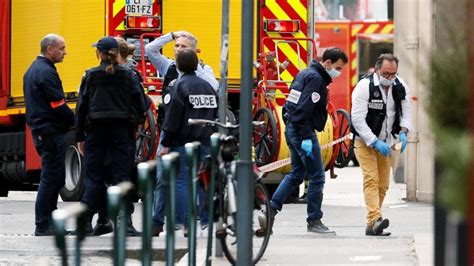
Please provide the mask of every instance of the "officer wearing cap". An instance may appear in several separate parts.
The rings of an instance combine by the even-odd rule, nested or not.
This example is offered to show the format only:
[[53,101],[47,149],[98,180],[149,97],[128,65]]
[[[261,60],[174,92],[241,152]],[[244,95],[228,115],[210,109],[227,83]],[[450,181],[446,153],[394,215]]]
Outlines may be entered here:
[[101,60],[100,65],[94,68],[87,70],[82,80],[80,90],[76,116],[76,137],[80,153],[84,155],[85,171],[85,190],[81,202],[87,204],[88,210],[87,233],[92,235],[92,216],[102,207],[101,203],[106,202],[106,196],[103,192],[105,184],[104,164],[107,152],[111,154],[111,179],[114,184],[129,180],[134,161],[135,141],[135,130],[137,121],[136,112],[132,112],[132,108],[143,114],[147,108],[137,76],[134,72],[119,65],[117,61],[118,51],[118,42],[112,37],[107,36],[102,38],[95,44],[97,57]]
[[27,124],[31,129],[36,149],[40,155],[42,164],[41,177],[36,200],[35,210],[36,236],[52,235],[51,216],[52,211],[57,208],[57,203],[59,191],[65,184],[65,160],[66,148],[65,135],[69,128],[74,125],[74,115],[71,109],[67,106],[61,81],[55,66],[56,63],[62,62],[66,54],[64,37],[54,34],[47,34],[41,41],[41,53],[31,65],[24,76],[24,92]]
[[309,233],[326,234],[336,234],[321,222],[322,214],[321,207],[325,180],[324,169],[319,143],[314,130],[323,131],[327,119],[328,87],[332,80],[340,75],[342,68],[347,64],[347,56],[340,48],[332,48],[325,51],[320,62],[313,60],[309,67],[299,72],[290,86],[290,91],[283,108],[283,116],[285,124],[285,137],[290,150],[292,170],[284,178],[273,195],[271,202],[272,211],[271,216],[273,225],[273,218],[277,211],[281,210],[284,203],[296,187],[300,185],[306,175],[309,180],[307,199],[307,229]]

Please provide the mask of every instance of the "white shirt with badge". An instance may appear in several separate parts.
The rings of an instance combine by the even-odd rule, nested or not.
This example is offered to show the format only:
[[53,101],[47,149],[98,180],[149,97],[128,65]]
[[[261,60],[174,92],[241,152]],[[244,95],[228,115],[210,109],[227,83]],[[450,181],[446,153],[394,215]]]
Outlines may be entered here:
[[[391,146],[395,141],[395,140],[391,133],[393,124],[395,119],[395,103],[392,94],[392,86],[389,87],[387,94],[385,94],[384,90],[379,81],[378,75],[374,73],[374,85],[380,89],[375,93],[381,93],[383,99],[380,103],[376,102],[369,103],[370,89],[369,87],[370,81],[367,77],[359,81],[352,93],[352,105],[351,116],[352,124],[358,133],[360,135],[355,138],[361,139],[365,142],[367,146],[371,145],[378,139],[384,141]],[[387,110],[385,119],[379,136],[375,136],[367,124],[366,119],[369,105],[375,109],[383,109],[383,103],[386,103]],[[396,78],[405,86],[406,98],[401,102],[403,115],[400,120],[400,126],[408,129],[413,130],[411,122],[412,115],[411,106],[409,98],[410,93],[407,84],[399,77]]]

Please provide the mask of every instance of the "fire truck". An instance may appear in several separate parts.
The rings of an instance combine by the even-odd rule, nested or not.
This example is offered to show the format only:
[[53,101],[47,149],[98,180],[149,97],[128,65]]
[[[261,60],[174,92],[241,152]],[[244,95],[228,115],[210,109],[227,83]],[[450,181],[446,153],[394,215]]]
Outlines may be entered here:
[[[220,67],[222,0],[199,1],[147,0],[34,1],[22,0],[0,0],[0,59],[1,63],[0,86],[0,196],[6,196],[10,190],[29,189],[38,184],[41,164],[33,144],[30,131],[25,122],[25,112],[22,77],[29,65],[39,53],[39,40],[48,33],[57,33],[65,37],[67,54],[63,63],[56,65],[62,81],[68,105],[74,109],[77,100],[79,83],[85,70],[99,64],[91,45],[104,35],[121,36],[137,47],[134,57],[143,76],[146,92],[153,102],[147,114],[147,121],[141,129],[137,142],[137,161],[153,159],[157,144],[159,131],[156,125],[156,106],[160,103],[161,79],[156,71],[143,53],[144,46],[158,36],[173,31],[186,30],[195,34],[198,38],[199,58],[212,67],[218,80]],[[253,53],[255,57],[255,99],[259,96],[259,85],[266,90],[265,98],[271,97],[276,106],[270,112],[255,110],[254,117],[273,123],[260,139],[262,143],[266,143],[262,164],[281,159],[286,149],[279,111],[288,91],[288,85],[300,69],[304,68],[312,58],[318,58],[327,47],[340,46],[349,56],[349,68],[344,69],[340,78],[330,86],[330,97],[336,109],[350,110],[350,93],[361,74],[367,71],[375,53],[371,47],[375,41],[374,34],[384,34],[383,43],[390,43],[394,25],[390,22],[374,22],[323,18],[324,11],[334,0],[306,0],[296,1],[260,0],[255,2],[255,49]],[[230,1],[227,81],[228,101],[234,113],[238,113],[240,85],[241,20],[242,2]],[[66,163],[66,184],[60,193],[64,201],[79,200],[82,192],[84,179],[81,160],[72,133],[69,133]],[[333,169],[337,153],[335,149],[325,155],[326,169]],[[166,45],[161,53],[173,58],[173,45]],[[330,132],[325,132],[329,142],[336,137],[333,123]],[[376,24],[384,25],[380,31],[374,31],[371,27]],[[367,10],[369,0],[340,2],[361,2]],[[347,148],[343,150],[342,145],[339,151],[349,152]]]
[[[25,108],[23,94],[23,75],[40,51],[39,43],[42,37],[49,33],[56,33],[65,37],[67,54],[64,62],[56,65],[61,78],[68,105],[74,110],[78,96],[78,90],[82,76],[85,70],[99,64],[91,45],[104,35],[121,36],[131,43],[138,43],[142,33],[149,32],[161,32],[162,24],[162,8],[158,1],[98,1],[60,1],[52,0],[38,1],[16,0],[1,0],[0,5],[0,59],[1,63],[0,88],[0,196],[7,196],[10,190],[34,189],[39,182],[41,161],[32,141],[31,132],[25,121]],[[80,200],[84,185],[83,165],[75,141],[73,132],[69,132],[66,137],[67,142],[66,165],[66,183],[60,194],[64,201]],[[158,139],[154,105],[152,103],[147,113],[147,121],[140,128],[137,140],[137,149],[136,160],[141,161],[153,158]],[[156,74],[151,65],[147,63],[142,71]],[[138,45],[134,58],[139,60],[141,51]]]

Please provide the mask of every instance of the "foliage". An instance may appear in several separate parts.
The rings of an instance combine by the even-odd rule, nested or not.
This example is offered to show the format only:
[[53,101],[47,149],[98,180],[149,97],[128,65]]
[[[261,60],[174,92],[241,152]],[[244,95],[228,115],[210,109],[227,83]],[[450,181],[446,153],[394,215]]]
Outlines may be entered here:
[[462,30],[456,31],[446,29],[443,33],[445,40],[449,40],[448,47],[440,47],[432,56],[429,113],[432,121],[436,139],[436,156],[439,180],[438,185],[437,196],[444,208],[457,211],[466,217],[468,206],[469,174],[472,148],[472,142],[469,130],[469,100],[470,96],[469,81],[468,43],[466,39],[467,34],[463,34]]

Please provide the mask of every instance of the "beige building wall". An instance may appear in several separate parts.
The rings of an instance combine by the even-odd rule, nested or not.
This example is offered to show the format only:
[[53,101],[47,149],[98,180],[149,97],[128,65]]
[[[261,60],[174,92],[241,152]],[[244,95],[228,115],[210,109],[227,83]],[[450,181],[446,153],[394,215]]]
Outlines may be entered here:
[[399,0],[395,1],[394,14],[395,31],[394,52],[400,59],[398,74],[407,82],[410,89],[410,93],[412,98],[413,122],[415,130],[409,133],[409,144],[406,152],[401,159],[404,161],[404,169],[405,181],[407,185],[407,199],[411,201],[425,201],[432,202],[434,194],[434,142],[425,106],[427,102],[428,84],[428,68],[430,64],[430,53],[433,43],[433,17],[432,0]]

